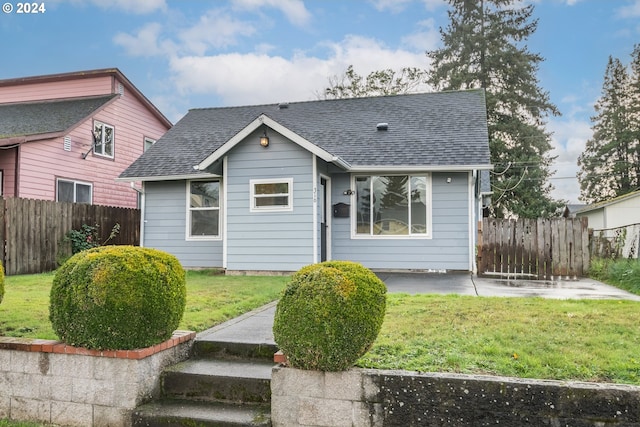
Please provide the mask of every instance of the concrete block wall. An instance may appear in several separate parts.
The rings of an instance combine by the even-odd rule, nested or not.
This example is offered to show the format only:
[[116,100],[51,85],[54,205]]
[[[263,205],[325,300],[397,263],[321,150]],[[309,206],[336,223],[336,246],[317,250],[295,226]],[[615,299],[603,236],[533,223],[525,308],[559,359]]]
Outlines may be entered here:
[[355,369],[338,373],[306,371],[279,366],[272,371],[272,407],[271,414],[273,426],[336,426],[479,426],[499,425],[522,426],[570,426],[593,427],[609,426],[640,427],[640,387],[610,384],[533,380],[501,377],[449,374],[422,374],[413,372]]
[[20,339],[0,337],[0,418],[24,421],[33,421],[68,426],[99,426],[122,427],[131,425],[130,415],[133,409],[144,401],[159,396],[159,378],[163,368],[188,358],[195,333],[187,331],[176,331],[170,340],[149,348],[126,351],[96,351],[73,347],[57,341]]

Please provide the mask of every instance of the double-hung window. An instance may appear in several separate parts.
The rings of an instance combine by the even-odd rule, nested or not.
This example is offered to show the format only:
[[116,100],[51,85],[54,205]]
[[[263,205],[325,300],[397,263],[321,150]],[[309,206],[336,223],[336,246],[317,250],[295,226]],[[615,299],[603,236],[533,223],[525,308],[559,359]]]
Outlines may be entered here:
[[56,201],[63,202],[81,203],[92,204],[92,184],[89,183],[62,179],[57,179],[56,187]]
[[94,154],[107,157],[114,157],[114,127],[98,121],[94,121]]
[[187,234],[188,238],[197,239],[205,239],[218,238],[220,235],[220,180],[210,180],[208,181],[190,181],[188,184],[188,229]]
[[409,175],[355,176],[356,199],[355,218],[355,236],[361,237],[370,236],[396,236],[429,237],[431,233],[430,226],[430,177],[427,173],[422,175]]

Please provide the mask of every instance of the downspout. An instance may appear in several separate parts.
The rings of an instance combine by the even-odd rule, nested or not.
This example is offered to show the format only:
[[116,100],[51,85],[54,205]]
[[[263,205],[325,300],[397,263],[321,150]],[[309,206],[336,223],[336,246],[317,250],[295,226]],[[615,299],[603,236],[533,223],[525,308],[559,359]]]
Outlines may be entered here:
[[475,183],[476,178],[477,180],[477,170],[473,170],[468,173],[469,210],[468,214],[469,220],[469,261],[470,271],[475,275],[477,271],[475,252],[476,248],[476,238],[477,230],[475,224],[477,223],[476,216]]
[[312,215],[312,234],[313,256],[313,264],[318,262],[318,194],[318,185],[317,156],[314,154],[312,154],[312,184],[313,192]]
[[222,266],[226,271],[228,264],[228,248],[227,246],[228,238],[227,234],[228,216],[226,198],[227,191],[228,165],[228,156],[224,156],[223,160],[222,187],[222,196],[221,198],[223,215],[222,228]]

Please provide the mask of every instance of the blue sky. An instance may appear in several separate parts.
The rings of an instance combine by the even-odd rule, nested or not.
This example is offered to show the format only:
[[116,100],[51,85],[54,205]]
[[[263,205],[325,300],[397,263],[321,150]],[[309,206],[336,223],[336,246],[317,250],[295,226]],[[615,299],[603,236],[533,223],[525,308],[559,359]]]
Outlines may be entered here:
[[[350,64],[363,76],[373,70],[411,66],[428,69],[430,65],[424,52],[440,46],[439,28],[447,25],[447,4],[442,0],[78,0],[51,0],[43,2],[45,11],[37,14],[17,14],[18,2],[2,0],[4,10],[10,5],[13,10],[9,13],[0,12],[0,79],[103,68],[117,67],[174,123],[190,108],[241,105],[318,99],[330,77],[341,75]],[[556,176],[551,182],[556,187],[553,196],[576,202],[580,190],[575,178],[577,158],[591,134],[589,117],[594,114],[593,105],[600,95],[605,67],[610,54],[628,65],[634,44],[640,43],[640,0],[522,0],[535,5],[535,17],[539,19],[538,30],[528,42],[529,49],[545,57],[538,74],[541,86],[564,115],[548,119],[547,129],[553,133]]]

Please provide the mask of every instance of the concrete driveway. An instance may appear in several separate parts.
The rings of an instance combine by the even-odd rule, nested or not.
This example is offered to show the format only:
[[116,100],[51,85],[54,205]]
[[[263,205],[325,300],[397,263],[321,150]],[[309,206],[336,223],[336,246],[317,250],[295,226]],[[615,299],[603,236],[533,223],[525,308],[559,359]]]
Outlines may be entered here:
[[532,280],[508,280],[488,278],[482,278],[466,273],[417,273],[375,272],[387,286],[388,292],[407,293],[411,294],[424,293],[458,294],[462,295],[516,297],[537,297],[567,299],[624,299],[640,301],[639,296],[588,278],[573,280],[544,281]]

